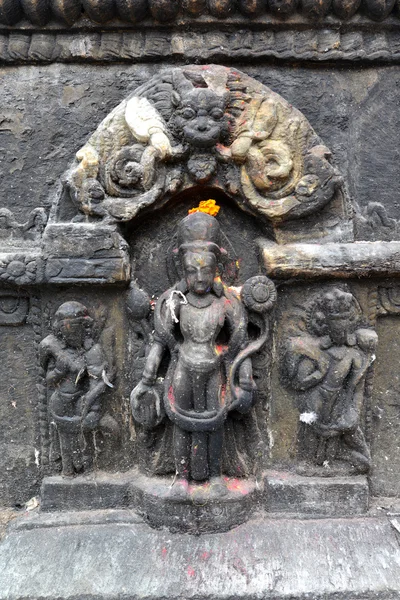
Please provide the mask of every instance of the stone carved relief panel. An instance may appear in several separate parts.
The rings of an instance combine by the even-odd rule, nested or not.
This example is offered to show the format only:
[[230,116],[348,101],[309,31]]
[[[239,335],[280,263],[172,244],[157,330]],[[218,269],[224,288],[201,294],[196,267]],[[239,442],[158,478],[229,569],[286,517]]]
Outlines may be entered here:
[[[111,112],[81,149],[63,179],[63,191],[54,204],[43,237],[43,283],[93,285],[74,295],[59,288],[48,309],[40,347],[42,461],[46,469],[86,482],[103,467],[105,482],[112,471],[129,470],[121,484],[121,502],[130,502],[155,525],[166,525],[194,532],[228,528],[246,519],[259,501],[267,503],[273,479],[267,469],[276,467],[301,477],[366,475],[371,470],[371,456],[364,429],[377,339],[371,320],[366,319],[356,293],[339,281],[345,272],[343,256],[352,255],[355,271],[362,260],[353,248],[352,216],[343,181],[327,149],[302,114],[268,88],[234,69],[217,66],[193,66],[165,70],[140,87]],[[103,298],[104,310],[114,310],[118,325],[112,345],[103,336],[106,320],[93,305],[93,297]],[[285,293],[267,275],[285,278],[285,271],[270,259],[280,251],[295,259]],[[304,297],[291,295],[299,277],[319,276],[338,278],[337,285],[311,284]],[[98,460],[98,443],[105,431],[121,440],[119,451],[110,450],[111,460]],[[115,284],[112,301],[99,286],[104,283]],[[277,442],[275,422],[284,422],[282,441]],[[274,307],[287,312],[284,320],[275,321]],[[277,447],[286,445],[286,460],[279,461]],[[47,495],[61,481],[46,481]],[[311,247],[319,256],[309,260],[306,250]],[[272,338],[275,325],[278,332],[276,344]]]
[[291,323],[283,333],[281,348],[281,379],[284,386],[292,391],[298,412],[297,455],[297,472],[306,475],[329,476],[368,473],[371,467],[371,454],[364,435],[366,398],[368,391],[366,384],[369,372],[376,357],[377,334],[363,315],[358,301],[350,291],[332,286],[310,297],[302,310],[299,306],[294,312]]
[[41,340],[38,347],[39,365],[39,390],[41,445],[41,461],[45,471],[60,472],[66,477],[98,469],[105,464],[114,465],[112,454],[117,460],[121,452],[122,409],[114,407],[113,396],[117,392],[119,403],[121,391],[114,386],[115,378],[115,327],[122,327],[118,322],[110,326],[108,302],[94,311],[89,311],[86,305],[75,300],[68,300],[58,305],[52,299],[44,309],[51,324],[51,332]]
[[[165,419],[173,424],[174,430],[170,464],[180,480],[173,491],[182,495],[187,494],[187,483],[211,479],[221,492],[228,493],[220,478],[223,472],[232,476],[241,476],[252,473],[253,469],[245,458],[245,447],[235,450],[238,441],[233,420],[227,417],[232,413],[240,423],[250,413],[255,401],[255,386],[250,356],[262,348],[269,336],[269,320],[266,316],[277,296],[272,282],[262,275],[248,279],[242,287],[241,294],[224,283],[220,260],[226,251],[220,247],[221,232],[217,218],[196,211],[179,222],[176,255],[183,277],[160,296],[154,308],[154,336],[144,364],[143,375],[131,395],[132,410],[136,422],[146,429],[155,429]],[[150,305],[141,292],[133,287],[129,299],[129,310],[138,323],[143,322],[144,307]],[[247,339],[247,310],[251,313],[252,319],[259,327],[259,334],[252,342]],[[160,369],[163,356],[168,351],[171,358],[165,373]],[[227,448],[223,451],[223,427],[228,418],[230,425],[225,429],[225,441]],[[169,472],[172,468],[166,464],[163,472]],[[245,423],[245,429],[251,427],[251,423]]]

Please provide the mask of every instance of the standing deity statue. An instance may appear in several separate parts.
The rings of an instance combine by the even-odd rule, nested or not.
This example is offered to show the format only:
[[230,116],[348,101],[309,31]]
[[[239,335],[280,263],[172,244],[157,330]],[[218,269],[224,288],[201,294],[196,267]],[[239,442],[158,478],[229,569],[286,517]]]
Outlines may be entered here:
[[99,426],[101,415],[101,397],[107,385],[111,386],[106,374],[107,365],[100,345],[92,340],[92,327],[93,321],[84,305],[73,300],[62,304],[55,313],[53,332],[42,341],[39,348],[40,363],[46,374],[47,385],[52,391],[49,401],[49,412],[51,420],[55,425],[59,440],[63,475],[70,476],[89,468],[92,462],[90,434]]
[[[221,247],[221,233],[219,223],[214,216],[197,209],[178,223],[177,244],[174,254],[183,277],[181,281],[162,294],[156,303],[154,318],[154,341],[148,353],[142,378],[131,394],[133,416],[137,422],[148,428],[156,426],[165,414],[174,426],[173,440],[174,458],[177,480],[171,493],[182,499],[187,495],[189,482],[209,481],[216,495],[225,495],[227,490],[222,474],[222,454],[224,435],[224,423],[229,413],[247,414],[255,403],[255,384],[253,380],[251,354],[259,350],[266,338],[262,336],[255,342],[248,342],[246,302],[261,313],[270,309],[275,298],[274,284],[264,277],[251,278],[242,288],[242,300],[236,290],[227,286],[220,277],[222,263],[227,252]],[[156,382],[162,361],[168,350],[170,359],[164,382],[163,399],[157,392]]]
[[[365,473],[370,470],[371,458],[361,425],[366,378],[369,368],[373,361],[377,343],[377,333],[362,323],[360,310],[354,295],[335,287],[315,299],[308,312],[307,327],[300,335],[291,337],[285,342],[283,362],[283,374],[286,385],[296,391],[300,413],[300,455],[306,462],[310,459],[321,469],[320,473],[325,475]],[[315,472],[304,466],[305,474]]]

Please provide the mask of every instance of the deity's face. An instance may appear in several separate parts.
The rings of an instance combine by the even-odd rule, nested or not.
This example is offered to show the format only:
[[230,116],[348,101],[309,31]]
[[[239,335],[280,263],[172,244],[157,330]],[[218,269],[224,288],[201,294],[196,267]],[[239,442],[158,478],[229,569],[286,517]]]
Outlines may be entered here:
[[62,337],[65,341],[67,345],[73,348],[81,348],[84,343],[86,335],[86,330],[84,324],[81,319],[64,319],[61,323],[59,327],[59,332]]
[[185,277],[189,291],[199,295],[203,295],[209,292],[212,288],[216,272],[216,258],[214,254],[210,252],[193,252],[187,251],[183,258],[183,264],[185,275]]
[[343,319],[337,316],[334,318],[327,318],[327,323],[329,335],[331,339],[334,344],[339,346],[345,344],[347,340],[347,336],[351,331],[351,321],[348,317],[344,316]]

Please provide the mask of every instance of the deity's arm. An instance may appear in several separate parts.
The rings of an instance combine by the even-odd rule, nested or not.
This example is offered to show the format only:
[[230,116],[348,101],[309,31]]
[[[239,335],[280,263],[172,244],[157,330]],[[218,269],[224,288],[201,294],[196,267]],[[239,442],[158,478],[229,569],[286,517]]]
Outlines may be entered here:
[[83,397],[83,402],[81,416],[83,420],[83,424],[86,429],[92,430],[97,427],[100,419],[100,398],[105,390],[107,383],[112,387],[108,380],[106,372],[107,368],[107,363],[100,345],[96,343],[86,354],[86,368],[89,379],[89,389]]
[[60,361],[58,359],[59,355],[62,351],[59,341],[55,335],[51,334],[42,340],[39,346],[39,361],[41,366],[46,372],[46,382],[50,385],[56,385],[65,375],[65,369],[60,369]]
[[141,383],[148,386],[153,386],[156,382],[158,370],[166,348],[167,346],[171,351],[177,342],[173,334],[174,324],[174,320],[178,321],[180,306],[178,298],[175,293],[175,288],[171,288],[162,294],[156,303],[154,317],[154,340],[147,355]]
[[238,297],[232,292],[230,291],[226,293],[225,312],[225,323],[230,334],[228,355],[233,358],[247,345],[247,316],[244,308]]
[[239,379],[239,385],[241,389],[247,390],[251,390],[254,388],[253,377],[252,362],[250,356],[241,363],[238,371]]
[[107,363],[100,345],[96,344],[86,353],[87,369],[90,383],[88,392],[86,394],[86,404],[89,409],[104,391],[106,387],[107,375],[106,377]]
[[150,350],[147,356],[145,365],[142,377],[142,382],[146,385],[151,386],[155,384],[157,377],[157,373],[165,350],[165,346],[159,341],[155,340],[151,346]]
[[329,361],[326,355],[319,347],[318,341],[308,336],[291,337],[285,349],[283,360],[285,375],[293,389],[304,391],[313,387],[320,383],[325,377],[327,373],[329,365]]

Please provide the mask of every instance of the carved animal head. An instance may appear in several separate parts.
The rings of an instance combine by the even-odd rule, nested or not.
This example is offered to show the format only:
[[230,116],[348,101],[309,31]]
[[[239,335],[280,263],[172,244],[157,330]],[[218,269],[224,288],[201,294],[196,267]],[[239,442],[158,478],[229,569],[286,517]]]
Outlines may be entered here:
[[228,120],[225,114],[225,110],[227,102],[227,95],[218,96],[216,92],[208,88],[194,88],[188,91],[186,89],[180,96],[177,92],[173,92],[172,100],[177,109],[171,119],[170,125],[176,136],[182,135],[185,141],[192,146],[198,148],[209,148],[214,146],[226,136],[228,131]]

